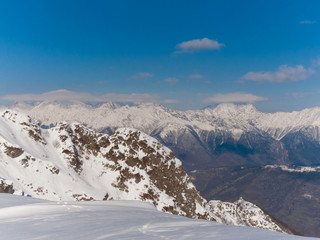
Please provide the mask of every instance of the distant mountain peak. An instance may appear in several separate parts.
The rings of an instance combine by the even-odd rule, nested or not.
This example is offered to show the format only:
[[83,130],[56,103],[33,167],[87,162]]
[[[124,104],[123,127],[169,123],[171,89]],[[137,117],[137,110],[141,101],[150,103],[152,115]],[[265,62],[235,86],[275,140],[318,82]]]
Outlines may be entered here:
[[253,104],[238,104],[228,103],[219,104],[219,105],[213,109],[217,113],[235,114],[240,113],[247,113],[245,114],[251,113],[249,114],[257,113],[259,112]]
[[120,107],[121,105],[118,104],[113,102],[106,102],[108,103],[104,103],[102,104],[97,106],[97,107],[107,109],[111,109],[113,110]]

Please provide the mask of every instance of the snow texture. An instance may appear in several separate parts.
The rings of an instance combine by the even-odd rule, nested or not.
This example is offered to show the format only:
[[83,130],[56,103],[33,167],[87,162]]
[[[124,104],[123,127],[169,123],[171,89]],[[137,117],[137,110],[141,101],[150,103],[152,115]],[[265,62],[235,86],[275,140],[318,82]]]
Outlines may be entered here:
[[274,168],[279,168],[283,171],[292,172],[297,172],[301,173],[306,172],[320,172],[320,166],[311,167],[307,166],[308,167],[303,166],[299,166],[295,168],[291,168],[287,166],[283,165],[266,165],[265,168],[271,168],[276,169]]
[[196,220],[159,212],[150,204],[138,201],[105,201],[83,202],[56,202],[42,201],[32,198],[17,196],[6,194],[0,194],[0,225],[1,239],[21,239],[25,240],[46,239],[83,240],[92,239],[186,239],[253,240],[259,239],[264,240],[282,240],[315,239],[313,238],[307,238],[247,227],[242,227],[228,226],[213,222],[202,220]]

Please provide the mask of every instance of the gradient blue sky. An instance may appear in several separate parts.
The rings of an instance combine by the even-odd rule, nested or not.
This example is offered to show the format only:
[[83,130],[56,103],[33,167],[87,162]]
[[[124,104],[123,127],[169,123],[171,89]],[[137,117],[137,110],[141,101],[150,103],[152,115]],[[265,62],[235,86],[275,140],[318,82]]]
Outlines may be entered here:
[[176,109],[195,109],[222,102],[253,103],[262,111],[290,111],[320,105],[320,1],[269,1],[132,1],[0,1],[0,103],[5,104],[20,100],[69,99],[73,98],[85,101],[149,101],[163,104]]

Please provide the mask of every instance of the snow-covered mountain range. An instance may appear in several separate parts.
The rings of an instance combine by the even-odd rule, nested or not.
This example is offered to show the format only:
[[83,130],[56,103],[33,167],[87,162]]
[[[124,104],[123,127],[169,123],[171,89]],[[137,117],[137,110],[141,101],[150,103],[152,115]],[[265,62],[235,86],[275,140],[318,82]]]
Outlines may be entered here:
[[[128,125],[143,129],[145,132],[150,134],[155,126],[164,128],[164,126],[175,124],[180,127],[190,125],[199,131],[202,130],[229,131],[235,139],[239,139],[242,134],[255,129],[266,132],[275,139],[279,140],[286,136],[288,133],[301,130],[308,127],[320,127],[320,107],[317,107],[300,111],[288,112],[264,113],[259,111],[251,104],[244,105],[226,104],[221,104],[214,108],[208,108],[201,110],[197,110],[181,111],[169,109],[163,106],[154,104],[128,105],[119,105],[111,102],[99,105],[95,107],[82,103],[63,104],[56,102],[43,102],[35,106],[19,103],[11,107],[21,112],[26,112],[37,119],[41,120],[44,124],[48,124],[61,121],[79,121],[99,131],[107,127],[122,127]],[[320,138],[319,134],[314,134],[312,137],[320,143]]]
[[73,122],[77,121],[100,132],[106,132],[110,133],[121,127],[131,127],[142,131],[156,138],[162,143],[174,151],[177,157],[182,159],[187,170],[220,166],[230,166],[248,164],[264,165],[269,164],[296,165],[316,165],[320,163],[320,155],[316,153],[320,150],[320,107],[295,112],[263,113],[259,111],[252,105],[221,104],[214,108],[207,108],[202,110],[180,111],[169,109],[160,105],[148,104],[129,106],[124,106],[111,103],[102,104],[95,107],[81,103],[64,104],[55,102],[43,102],[34,106],[19,103],[11,108],[24,112],[37,119],[41,120],[43,125],[49,125],[61,121]]
[[[192,218],[199,218],[237,225],[252,226],[281,232],[288,231],[277,224],[266,214],[257,208],[253,212],[250,203],[242,204],[243,208],[232,208],[233,215],[227,215],[225,210],[233,204],[220,202],[218,207],[202,198],[183,169],[181,161],[175,157],[172,151],[162,145],[155,139],[137,130],[130,128],[119,128],[111,135],[96,132],[78,123],[59,122],[54,127],[47,129],[41,129],[39,123],[28,116],[11,110],[4,110],[0,115],[0,192],[4,192],[27,195],[42,199],[60,201],[121,200],[140,200],[152,203],[158,210]],[[248,217],[253,217],[253,221],[248,221]],[[222,211],[220,206],[224,206]]]

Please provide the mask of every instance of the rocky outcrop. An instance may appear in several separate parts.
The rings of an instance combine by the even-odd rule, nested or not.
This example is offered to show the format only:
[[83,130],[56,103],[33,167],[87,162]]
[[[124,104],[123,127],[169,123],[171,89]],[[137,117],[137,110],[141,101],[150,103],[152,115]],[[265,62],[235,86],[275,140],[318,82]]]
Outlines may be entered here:
[[[212,200],[208,202],[209,209],[214,215],[218,216],[217,221],[226,224],[230,225],[247,226],[266,229],[274,231],[283,232],[284,230],[278,225],[274,221],[270,216],[257,206],[250,202],[246,201],[242,198],[241,198],[233,203],[229,202],[225,202],[218,200]],[[288,233],[292,233],[288,230],[287,231]]]
[[[9,179],[13,179],[16,185],[27,194],[39,198],[51,200],[75,200],[79,201],[96,200],[140,200],[150,202],[161,211],[193,218],[213,220],[206,210],[206,201],[201,197],[183,168],[180,160],[176,158],[172,151],[165,147],[153,138],[137,130],[127,128],[119,129],[112,135],[98,133],[78,123],[70,124],[62,122],[49,129],[40,129],[37,122],[22,114],[8,110],[1,114],[0,128],[12,129],[12,132],[1,132],[0,149],[3,153],[0,162],[0,173]],[[34,138],[35,134],[29,135],[30,130],[39,136]],[[3,187],[3,191],[10,192],[11,190]]]
[[13,193],[13,183],[11,181],[5,180],[0,178],[0,193],[9,193],[9,194]]

